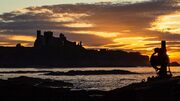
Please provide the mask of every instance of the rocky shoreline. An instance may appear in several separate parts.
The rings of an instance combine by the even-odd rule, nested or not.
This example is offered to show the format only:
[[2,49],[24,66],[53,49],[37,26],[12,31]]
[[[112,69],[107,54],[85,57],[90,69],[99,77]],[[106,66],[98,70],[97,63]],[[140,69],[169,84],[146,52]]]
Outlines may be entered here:
[[78,70],[71,70],[67,72],[53,72],[45,73],[45,75],[56,76],[61,76],[65,75],[68,76],[83,75],[104,75],[115,74],[113,75],[122,74],[139,74],[135,72],[126,71],[128,70],[88,70],[84,71]]
[[152,81],[144,81],[139,83],[135,83],[122,88],[115,89],[115,90],[108,91],[90,90],[92,91],[80,90],[70,90],[73,86],[73,84],[64,82],[65,81],[59,81],[47,79],[42,79],[36,78],[26,77],[22,76],[24,77],[10,78],[6,80],[0,80],[0,99],[3,101],[153,101],[179,101],[180,99],[179,97],[180,93],[180,77],[175,77],[168,79],[164,79]]

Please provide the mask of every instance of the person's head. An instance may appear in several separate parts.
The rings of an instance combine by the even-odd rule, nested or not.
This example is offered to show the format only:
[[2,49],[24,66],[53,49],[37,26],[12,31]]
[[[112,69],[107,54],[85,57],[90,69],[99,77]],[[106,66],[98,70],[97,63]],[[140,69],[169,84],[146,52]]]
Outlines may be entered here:
[[156,53],[158,53],[160,49],[159,48],[155,48],[154,51]]

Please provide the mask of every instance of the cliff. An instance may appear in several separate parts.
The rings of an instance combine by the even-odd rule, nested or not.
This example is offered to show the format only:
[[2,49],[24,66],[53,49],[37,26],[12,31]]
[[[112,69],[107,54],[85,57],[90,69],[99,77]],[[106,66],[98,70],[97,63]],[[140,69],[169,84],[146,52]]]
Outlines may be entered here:
[[84,48],[81,41],[78,43],[67,40],[65,36],[61,33],[59,37],[53,37],[53,32],[47,31],[49,32],[44,32],[44,35],[41,35],[41,31],[37,31],[37,37],[34,43],[34,47],[24,47],[19,44],[18,43],[16,47],[0,47],[0,67],[24,67],[31,66],[40,67],[44,66],[49,67],[49,66],[54,67],[95,67],[99,66],[104,67],[111,67],[132,66],[145,66],[149,65],[149,57],[147,56],[141,55],[140,53],[136,52],[127,52],[120,50],[109,50],[105,49],[95,50],[89,50]]
[[75,48],[57,48],[51,49],[47,48],[43,48],[23,47],[19,48],[13,47],[1,47],[0,50],[0,67],[21,67],[26,66],[24,67],[31,66],[40,67],[44,66],[63,67],[91,67],[96,66],[94,67],[101,66],[106,67],[111,66],[109,67],[116,66],[147,66],[149,62],[149,60],[148,56],[144,56],[139,54],[140,53],[130,53],[122,51],[112,51],[114,50],[104,51],[90,50]]

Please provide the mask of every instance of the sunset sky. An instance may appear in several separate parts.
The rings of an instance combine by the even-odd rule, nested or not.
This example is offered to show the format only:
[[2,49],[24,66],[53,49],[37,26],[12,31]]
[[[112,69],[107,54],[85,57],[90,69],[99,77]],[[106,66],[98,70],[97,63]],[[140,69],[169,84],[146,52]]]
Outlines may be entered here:
[[82,41],[86,48],[98,48],[121,49],[127,51],[138,51],[144,54],[149,55],[153,53],[153,48],[160,47],[160,40],[166,40],[168,48],[168,53],[172,61],[176,61],[180,62],[180,0],[1,0],[0,3],[0,45],[3,46],[15,46],[16,43],[21,43],[25,46],[32,46],[35,39],[37,29],[44,31],[50,30],[54,32],[55,36],[57,36],[62,32],[67,36],[69,40],[76,41]]

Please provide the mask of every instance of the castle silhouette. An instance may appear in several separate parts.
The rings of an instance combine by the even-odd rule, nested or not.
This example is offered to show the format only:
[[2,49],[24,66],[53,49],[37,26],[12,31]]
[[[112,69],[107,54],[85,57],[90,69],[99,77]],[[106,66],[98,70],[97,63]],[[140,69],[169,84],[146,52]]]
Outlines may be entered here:
[[88,49],[84,48],[81,41],[79,42],[74,42],[70,41],[61,33],[58,38],[53,36],[53,32],[49,31],[45,31],[43,35],[42,34],[40,30],[38,30],[37,33],[37,37],[34,43],[34,47],[24,47],[19,43],[14,47],[0,47],[0,67],[53,67],[104,67],[110,67],[117,66],[115,67],[134,66],[145,66],[150,65],[149,62],[149,57],[144,55],[142,55],[138,52],[127,52],[120,50],[97,49]]
[[76,42],[72,42],[66,39],[67,38],[63,35],[65,34],[60,33],[59,37],[53,37],[53,33],[52,31],[48,31],[44,32],[44,36],[40,34],[42,33],[41,32],[39,29],[37,32],[37,37],[34,43],[34,47],[39,48],[44,47],[53,48],[68,47],[82,47],[82,42],[80,41],[77,45]]

